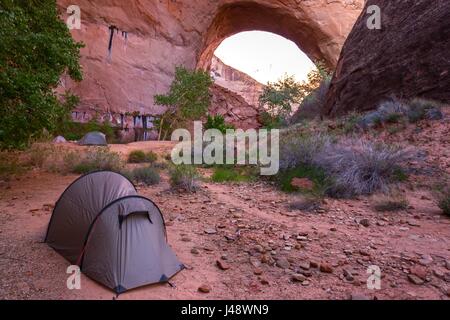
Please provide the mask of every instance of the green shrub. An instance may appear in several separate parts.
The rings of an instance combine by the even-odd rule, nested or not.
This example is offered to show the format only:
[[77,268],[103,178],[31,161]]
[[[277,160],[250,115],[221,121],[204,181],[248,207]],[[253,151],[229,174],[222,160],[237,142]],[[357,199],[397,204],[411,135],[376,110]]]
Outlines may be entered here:
[[131,173],[131,176],[132,180],[137,181],[135,182],[146,184],[144,185],[150,186],[159,184],[161,179],[159,174],[158,171],[151,167],[146,167],[142,168],[138,168],[134,169]]
[[283,128],[288,126],[287,118],[285,116],[281,115],[274,115],[265,110],[263,110],[259,113],[259,117],[258,119],[264,129],[269,129],[267,130]]
[[170,168],[169,172],[170,176],[170,182],[172,187],[178,189],[182,189],[188,192],[195,192],[198,188],[198,181],[200,176],[197,170],[194,166],[190,165],[175,165]]
[[144,151],[140,150],[135,150],[137,151],[132,151],[129,156],[128,161],[130,163],[153,163],[157,161],[158,157],[153,151],[152,151],[145,153]]
[[213,129],[217,129],[218,130],[224,134],[226,134],[226,131],[230,129],[235,129],[234,125],[226,124],[225,121],[224,117],[220,115],[212,116],[209,115],[207,121],[205,125],[205,130]]
[[[313,166],[303,165],[298,166],[298,167],[281,172],[278,176],[278,182],[281,188],[285,192],[296,192],[300,191],[303,193],[310,194],[318,196],[323,196],[329,184],[328,178],[325,173],[321,168]],[[291,185],[294,178],[305,178],[313,182],[314,186],[311,190],[300,190]]]
[[212,181],[216,183],[233,182],[247,182],[253,180],[254,176],[250,175],[249,172],[245,172],[245,168],[238,168],[231,166],[220,166],[214,168],[214,172],[211,178]]

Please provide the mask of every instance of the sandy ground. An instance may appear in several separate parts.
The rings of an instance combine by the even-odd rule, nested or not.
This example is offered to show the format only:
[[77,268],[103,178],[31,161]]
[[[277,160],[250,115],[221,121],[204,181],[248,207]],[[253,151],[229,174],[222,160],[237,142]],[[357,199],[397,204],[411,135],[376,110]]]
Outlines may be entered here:
[[[450,277],[450,218],[443,216],[425,182],[436,172],[432,171],[411,177],[412,182],[404,191],[411,205],[408,210],[392,213],[381,213],[373,211],[370,199],[363,198],[351,201],[325,200],[321,208],[312,212],[292,211],[288,208],[299,196],[281,193],[273,186],[261,182],[249,184],[222,184],[203,183],[200,191],[192,195],[180,194],[170,191],[166,176],[159,186],[139,189],[141,194],[154,200],[162,210],[166,220],[170,245],[187,268],[170,280],[173,286],[167,284],[150,286],[124,293],[118,299],[346,299],[350,298],[389,299],[449,299]],[[83,276],[81,290],[68,290],[66,286],[68,262],[42,242],[50,219],[52,207],[64,190],[77,176],[62,176],[35,170],[1,186],[0,199],[0,299],[113,299],[114,293]],[[439,127],[424,127],[420,133],[415,131],[411,143],[423,146],[428,153],[427,166],[450,172],[449,123]],[[373,265],[380,267],[382,277],[380,290],[369,290],[367,268]],[[131,148],[143,148],[142,144],[131,146],[116,146],[126,153]],[[203,285],[211,286],[211,292],[207,294],[198,292],[198,288]],[[217,260],[228,269],[218,269]],[[402,139],[410,139],[406,131]],[[150,149],[158,146],[147,143]]]
[[[182,195],[169,191],[167,182],[155,188],[140,189],[140,193],[154,200],[161,208],[168,223],[169,242],[180,259],[189,267],[172,279],[174,289],[168,285],[148,286],[122,295],[119,299],[346,299],[352,294],[381,299],[446,298],[450,272],[447,265],[450,258],[450,220],[440,215],[439,208],[422,192],[409,194],[414,208],[401,213],[383,214],[373,212],[368,201],[329,201],[319,213],[291,212],[285,207],[295,196],[282,194],[265,184],[241,185],[226,185],[204,184],[203,189],[195,195]],[[51,213],[45,205],[53,204],[75,176],[64,177],[37,172],[27,175],[11,184],[11,188],[2,191],[0,213],[0,297],[4,299],[113,299],[113,293],[87,278],[82,277],[82,289],[71,291],[66,288],[68,262],[42,242]],[[378,264],[382,271],[382,288],[378,291],[367,290],[367,267]],[[407,279],[412,267],[425,270],[425,284],[415,285]],[[291,280],[293,272],[306,274],[307,282],[297,283]],[[314,267],[315,264],[327,264],[333,273],[324,273]],[[198,293],[197,289],[206,283],[213,289],[209,294]],[[223,272],[216,265],[216,260],[221,260],[231,268]],[[368,218],[369,226],[364,228],[359,221]],[[349,282],[343,273],[351,273],[354,280]],[[217,230],[215,234],[206,234],[209,229]],[[273,258],[283,262],[279,267]]]

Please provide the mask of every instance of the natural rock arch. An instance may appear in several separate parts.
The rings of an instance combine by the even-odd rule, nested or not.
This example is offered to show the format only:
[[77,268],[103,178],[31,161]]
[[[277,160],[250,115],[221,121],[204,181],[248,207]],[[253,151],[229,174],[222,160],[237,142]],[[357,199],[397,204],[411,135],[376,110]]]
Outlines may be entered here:
[[264,31],[274,33],[284,37],[292,41],[313,60],[320,60],[325,61],[331,68],[335,65],[337,57],[335,50],[326,45],[333,41],[320,24],[305,13],[301,8],[297,11],[281,6],[275,2],[267,3],[263,3],[255,1],[235,1],[230,3],[225,4],[218,9],[216,15],[207,31],[202,49],[198,61],[197,67],[202,69],[209,70],[214,53],[218,46],[227,38],[235,34],[246,31]]
[[[189,68],[209,68],[214,51],[223,39],[240,31],[257,30],[273,32],[292,40],[312,59],[322,59],[332,66],[336,65],[342,45],[361,11],[364,0],[212,0],[183,1],[173,0],[131,0],[127,1],[105,0],[92,1],[88,0],[77,0],[82,12],[81,16],[82,22],[80,30],[72,30],[73,37],[86,45],[81,52],[81,63],[85,72],[84,79],[81,83],[73,83],[69,80],[64,82],[64,89],[70,89],[81,97],[81,102],[78,108],[80,112],[110,112],[114,114],[137,111],[143,114],[157,115],[164,110],[154,103],[153,95],[167,92],[172,81],[176,65],[183,65]],[[112,59],[107,59],[112,26],[125,33],[128,37],[115,36],[112,55]],[[57,0],[62,19],[67,19],[67,7],[72,4],[72,0]]]

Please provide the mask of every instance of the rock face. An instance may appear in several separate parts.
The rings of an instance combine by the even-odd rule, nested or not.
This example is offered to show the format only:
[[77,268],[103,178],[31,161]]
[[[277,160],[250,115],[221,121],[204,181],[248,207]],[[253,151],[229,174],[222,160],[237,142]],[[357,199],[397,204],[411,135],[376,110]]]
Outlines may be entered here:
[[[330,65],[335,65],[342,46],[354,22],[362,9],[363,0],[304,0],[219,0],[215,1],[135,0],[124,1],[114,0],[79,0],[75,3],[81,8],[81,30],[73,30],[72,34],[75,39],[84,42],[86,47],[82,49],[81,63],[84,69],[84,79],[79,85],[63,78],[62,85],[63,89],[71,89],[81,97],[79,112],[120,114],[138,112],[143,115],[158,115],[163,109],[154,105],[153,96],[167,91],[173,78],[176,65],[183,65],[189,68],[202,68],[209,71],[215,49],[227,37],[241,31],[258,30],[273,32],[292,40],[313,59],[323,59]],[[62,19],[68,19],[67,8],[74,3],[70,0],[57,0]],[[111,43],[111,52],[107,51]]]
[[260,83],[248,75],[227,65],[221,61],[218,57],[214,56],[212,60],[211,69],[211,76],[213,77],[216,84],[225,88],[243,97],[247,103],[254,107],[258,107],[259,103],[259,98],[264,89],[264,85]]
[[355,25],[346,42],[337,66],[336,73],[331,85],[326,105],[325,112],[331,115],[337,115],[353,110],[364,111],[374,109],[380,101],[390,96],[395,95],[400,98],[409,98],[420,97],[450,102],[450,41],[450,2],[446,0],[431,1],[427,0],[405,0],[401,1],[381,0],[368,0],[366,6],[377,5],[381,8],[382,30],[370,30],[367,26],[367,20],[370,15],[364,10]]
[[227,123],[234,125],[236,128],[246,130],[248,129],[259,128],[261,125],[258,120],[259,111],[257,106],[250,105],[242,96],[230,90],[216,84],[211,87],[212,101],[209,113],[215,115],[222,115]]

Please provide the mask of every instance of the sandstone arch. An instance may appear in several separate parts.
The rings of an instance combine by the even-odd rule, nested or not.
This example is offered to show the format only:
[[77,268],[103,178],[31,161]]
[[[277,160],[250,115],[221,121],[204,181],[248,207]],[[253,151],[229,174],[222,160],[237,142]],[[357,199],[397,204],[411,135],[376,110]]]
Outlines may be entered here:
[[246,31],[262,31],[271,32],[282,36],[292,41],[313,60],[324,60],[331,68],[335,65],[337,57],[336,52],[339,48],[335,45],[331,44],[333,41],[331,34],[326,32],[322,26],[300,7],[297,11],[291,10],[287,7],[281,6],[274,1],[267,3],[262,3],[259,1],[236,1],[234,2],[225,4],[218,9],[216,15],[207,31],[197,66],[208,71],[209,69],[213,55],[218,46],[227,38],[235,34]]
[[[142,114],[158,114],[163,110],[154,104],[153,98],[155,94],[166,92],[170,86],[176,65],[183,65],[189,68],[199,67],[208,69],[215,49],[222,40],[236,32],[257,29],[273,32],[292,40],[313,59],[322,58],[332,65],[336,64],[342,46],[361,10],[364,0],[201,0],[194,1],[164,0],[130,0],[126,1],[106,0],[78,0],[77,4],[81,7],[81,29],[71,31],[74,38],[87,46],[81,52],[81,63],[85,72],[84,79],[81,83],[73,83],[68,79],[63,89],[71,89],[81,97],[79,112],[104,112],[109,111],[113,114],[138,111]],[[127,33],[127,44],[121,36],[115,37],[111,63],[106,60],[110,36],[110,26],[116,26],[119,30]],[[67,19],[66,8],[72,4],[72,0],[57,0],[62,19]]]

